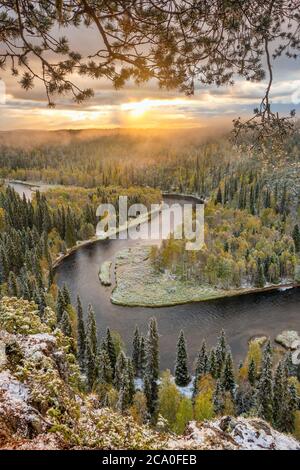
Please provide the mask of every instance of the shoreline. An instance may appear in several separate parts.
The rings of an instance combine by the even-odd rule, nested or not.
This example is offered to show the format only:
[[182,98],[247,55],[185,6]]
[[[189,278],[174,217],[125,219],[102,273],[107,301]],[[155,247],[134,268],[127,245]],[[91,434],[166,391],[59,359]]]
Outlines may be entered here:
[[[269,286],[262,288],[244,289],[246,290],[226,293],[205,298],[196,300],[180,301],[168,302],[170,303],[154,304],[128,303],[115,300],[111,298],[111,303],[115,305],[126,307],[157,308],[172,307],[181,305],[196,304],[196,303],[209,302],[215,300],[219,300],[225,298],[231,298],[240,297],[245,295],[258,294],[266,292],[274,292],[279,291],[282,289],[287,290],[291,290],[300,288],[300,284],[289,283],[291,284],[282,284]],[[115,285],[113,292],[116,287]]]
[[197,283],[184,281],[179,279],[170,277],[167,272],[162,273],[158,273],[153,269],[150,259],[151,247],[145,246],[125,249],[117,254],[115,265],[115,283],[111,293],[110,300],[112,304],[127,307],[162,308],[204,302],[226,298],[231,298],[251,294],[255,294],[280,290],[288,290],[300,287],[300,282],[286,280],[276,284],[269,284],[263,287],[251,287],[224,289],[209,285],[198,285]]
[[126,226],[122,226],[113,231],[106,237],[96,236],[90,239],[78,242],[78,244],[70,248],[67,253],[62,255],[53,262],[52,268],[55,269],[61,264],[63,260],[67,258],[79,249],[84,246],[88,246],[97,242],[107,240],[111,236],[117,235],[127,229],[143,223],[151,217],[151,216],[161,212],[163,203],[162,201],[159,208],[154,210],[147,213],[147,217],[143,216],[143,215],[139,218],[126,224]]
[[[245,295],[257,294],[267,292],[273,292],[283,290],[295,289],[300,288],[300,282],[291,282],[288,283],[272,285],[261,288],[238,289],[226,293],[226,292],[210,296],[206,298],[195,300],[167,302],[158,305],[156,304],[127,303],[111,299],[112,304],[120,306],[129,307],[156,308],[171,307],[179,305],[184,305],[205,302],[227,298],[239,297]],[[89,239],[81,241],[76,245],[68,249],[67,253],[61,255],[52,263],[52,267],[54,270],[58,268],[64,260],[70,256],[82,247],[91,245],[97,242],[102,241],[109,237],[103,238],[95,236]],[[184,198],[193,200],[203,204],[203,200],[199,196],[191,194],[184,194],[161,192],[164,197]],[[20,184],[33,188],[37,188],[42,187],[43,183],[30,182],[19,180],[5,180],[5,183]],[[148,218],[155,214],[160,212],[162,207],[163,202],[162,201],[160,208],[147,214]],[[119,227],[115,232],[116,235],[129,227]],[[144,221],[136,220],[133,225],[138,224]],[[117,286],[116,284],[111,292],[113,293]]]

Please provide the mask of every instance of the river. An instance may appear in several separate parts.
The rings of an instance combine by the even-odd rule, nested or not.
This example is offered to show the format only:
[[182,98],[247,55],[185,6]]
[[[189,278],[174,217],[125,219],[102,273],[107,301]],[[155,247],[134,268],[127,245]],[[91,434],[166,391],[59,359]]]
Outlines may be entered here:
[[[99,267],[103,261],[113,259],[116,253],[121,249],[141,243],[131,240],[106,240],[82,247],[63,261],[56,270],[57,283],[61,286],[66,283],[71,291],[73,302],[80,294],[85,310],[89,303],[93,305],[95,312],[100,335],[104,335],[107,326],[121,334],[129,354],[130,353],[132,336],[136,324],[145,333],[150,318],[156,316],[160,335],[161,369],[168,368],[173,369],[175,359],[177,338],[180,330],[184,330],[187,340],[190,362],[194,359],[204,337],[210,347],[214,344],[220,331],[224,327],[235,359],[238,363],[244,356],[249,338],[258,335],[266,335],[273,338],[285,329],[294,329],[300,332],[300,289],[252,294],[237,297],[170,307],[155,308],[123,307],[111,304],[110,299],[111,288],[102,286],[98,278]],[[22,194],[22,188],[19,183],[15,190]]]

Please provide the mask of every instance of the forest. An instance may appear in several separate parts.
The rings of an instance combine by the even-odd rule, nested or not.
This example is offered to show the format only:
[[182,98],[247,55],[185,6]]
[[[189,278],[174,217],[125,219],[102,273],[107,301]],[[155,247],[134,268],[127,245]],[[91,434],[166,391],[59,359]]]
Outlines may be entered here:
[[[128,184],[118,177],[118,164],[104,161],[99,185],[93,189],[86,187],[90,182],[88,173],[85,187],[54,187],[42,192],[37,191],[32,201],[23,199],[10,188],[2,188],[0,196],[0,263],[1,297],[0,316],[1,326],[9,331],[34,331],[34,321],[27,324],[29,304],[36,308],[38,327],[62,336],[66,350],[78,368],[80,379],[76,386],[81,394],[95,393],[102,407],[108,407],[128,416],[141,425],[147,423],[160,432],[172,432],[182,434],[187,423],[193,419],[198,422],[228,414],[236,416],[258,416],[269,422],[278,430],[300,436],[300,400],[299,369],[293,365],[290,352],[285,354],[269,342],[263,345],[255,341],[250,342],[247,356],[239,366],[235,365],[223,330],[216,345],[210,351],[205,342],[199,345],[199,354],[193,364],[189,361],[187,345],[183,330],[179,333],[174,371],[161,371],[159,364],[159,334],[155,318],[150,321],[147,335],[142,335],[137,328],[133,333],[132,346],[128,354],[119,333],[110,330],[98,332],[93,307],[84,313],[79,296],[76,305],[72,305],[70,293],[66,285],[60,290],[55,282],[53,264],[58,254],[93,235],[96,222],[95,208],[99,202],[117,202],[117,197],[121,192],[128,195],[131,202],[143,202],[148,206],[161,200],[161,190],[201,193],[206,197],[206,250],[188,256],[183,248],[183,242],[170,238],[159,248],[153,249],[152,260],[158,270],[167,269],[184,279],[226,287],[250,283],[260,287],[286,279],[293,279],[299,258],[300,244],[299,226],[295,221],[299,216],[299,203],[292,190],[293,162],[284,168],[287,176],[284,183],[268,179],[266,172],[259,172],[242,157],[232,160],[229,149],[220,142],[204,143],[181,164],[181,155],[173,156],[149,166],[146,176],[153,186],[134,186],[139,180],[140,169],[133,175],[127,162],[120,172]],[[30,161],[31,169],[9,170],[6,176],[22,177],[21,171],[28,172],[30,178],[38,174],[47,181],[47,169],[39,168],[39,157]],[[61,409],[42,404],[59,429],[69,427]],[[22,375],[27,373],[23,359],[17,355],[16,366]],[[72,179],[77,175],[84,178],[79,159],[73,168]],[[91,173],[100,171],[96,159],[91,165]],[[53,167],[53,182],[58,183],[56,171]],[[16,309],[19,315],[12,315],[11,311]],[[67,152],[64,160],[70,164]],[[128,188],[120,190],[119,183]]]

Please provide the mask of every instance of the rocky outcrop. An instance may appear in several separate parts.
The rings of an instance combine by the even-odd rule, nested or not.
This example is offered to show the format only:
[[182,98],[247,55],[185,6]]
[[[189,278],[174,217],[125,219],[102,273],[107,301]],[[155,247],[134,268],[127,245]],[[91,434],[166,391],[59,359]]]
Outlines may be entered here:
[[190,423],[184,436],[178,437],[160,434],[147,426],[139,425],[131,416],[124,416],[109,408],[102,408],[97,395],[84,393],[84,383],[72,350],[72,344],[53,324],[53,312],[47,310],[41,320],[34,304],[20,299],[0,299],[0,448],[5,449],[36,450],[51,449],[129,449],[133,450],[146,449],[235,449],[300,449],[300,444],[294,438],[276,432],[266,423],[258,419],[251,419],[226,417],[198,425],[194,422]]
[[111,409],[101,407],[98,396],[85,393],[84,382],[73,354],[72,344],[52,322],[53,314],[50,310],[45,311],[45,316],[41,319],[34,304],[25,300],[4,298],[0,300],[0,449],[72,449],[76,448],[99,449],[160,449],[164,444],[165,438],[146,426],[139,425],[130,417],[125,417]]
[[275,341],[286,349],[295,350],[299,349],[300,345],[300,338],[297,331],[289,330],[285,331],[284,331],[276,337]]
[[190,423],[184,437],[177,439],[170,440],[168,443],[168,449],[215,450],[300,450],[300,443],[292,437],[280,433],[276,431],[264,421],[256,418],[249,419],[243,418],[233,418],[228,416],[198,425],[194,422]]

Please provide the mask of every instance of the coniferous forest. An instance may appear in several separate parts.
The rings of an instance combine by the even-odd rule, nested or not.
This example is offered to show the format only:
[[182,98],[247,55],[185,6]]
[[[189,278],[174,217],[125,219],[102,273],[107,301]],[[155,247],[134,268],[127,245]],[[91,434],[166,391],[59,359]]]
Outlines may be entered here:
[[[102,451],[78,453],[78,457],[94,454],[99,464],[122,464],[132,469],[140,464],[199,464],[198,450],[300,450],[300,105],[299,80],[300,32],[300,0],[54,0],[0,0],[0,450]],[[118,451],[148,451],[147,461],[127,452],[121,458]],[[122,211],[123,196],[127,202],[127,214]]]
[[[0,271],[1,279],[1,298],[0,315],[1,327],[10,333],[34,334],[44,331],[50,332],[62,342],[72,368],[68,379],[73,390],[85,397],[92,393],[100,406],[132,418],[139,425],[148,425],[156,432],[182,434],[190,421],[202,422],[226,415],[262,418],[279,431],[300,437],[300,368],[293,364],[291,351],[285,353],[266,339],[262,342],[255,338],[249,343],[247,355],[239,365],[235,362],[223,329],[215,345],[207,346],[199,334],[199,351],[197,357],[189,359],[188,340],[182,331],[178,332],[177,350],[173,370],[161,371],[159,349],[160,337],[155,317],[150,321],[147,332],[143,333],[136,327],[132,334],[132,345],[125,345],[118,331],[112,331],[105,324],[99,332],[92,304],[84,311],[80,297],[73,304],[67,284],[60,288],[56,285],[54,264],[57,257],[73,248],[78,241],[93,237],[97,221],[96,208],[100,202],[117,203],[117,196],[124,192],[131,202],[141,202],[149,206],[160,202],[162,191],[204,195],[207,222],[205,250],[187,256],[182,241],[171,238],[152,250],[151,260],[158,271],[169,269],[178,277],[227,288],[247,283],[260,287],[286,279],[295,279],[299,258],[300,240],[298,220],[299,204],[294,189],[299,182],[294,171],[294,161],[288,163],[288,167],[278,167],[278,179],[268,180],[268,171],[254,171],[258,161],[249,167],[249,161],[241,156],[232,160],[228,147],[221,146],[219,141],[212,141],[195,147],[191,167],[180,167],[181,156],[174,156],[153,167],[158,182],[153,189],[148,185],[136,186],[138,180],[127,170],[128,185],[121,189],[116,167],[103,167],[102,183],[94,189],[77,186],[57,186],[35,191],[32,201],[20,196],[10,186],[2,188],[0,197],[1,215]],[[70,408],[62,414],[61,405],[51,401],[53,383],[50,379],[45,386],[49,402],[42,396],[36,398],[38,406],[57,429],[68,439],[68,426],[75,427]],[[17,345],[8,343],[6,347],[10,368],[23,378],[38,366],[24,358]],[[169,162],[176,160],[176,178],[169,184]],[[220,156],[217,164],[206,156],[219,148]],[[30,311],[35,320],[26,323]],[[47,171],[39,176],[48,182]],[[151,167],[147,177],[153,178]]]

